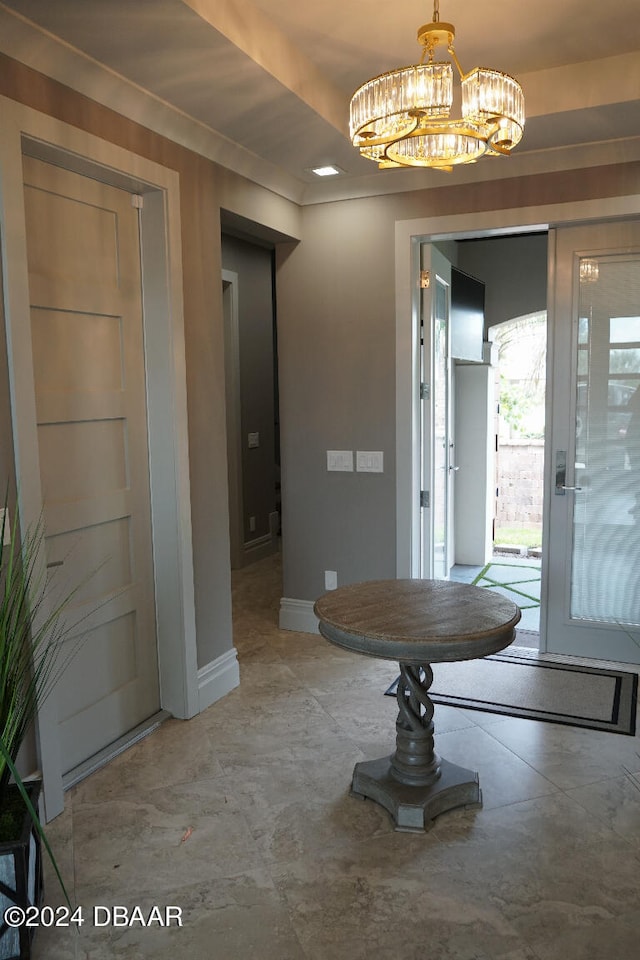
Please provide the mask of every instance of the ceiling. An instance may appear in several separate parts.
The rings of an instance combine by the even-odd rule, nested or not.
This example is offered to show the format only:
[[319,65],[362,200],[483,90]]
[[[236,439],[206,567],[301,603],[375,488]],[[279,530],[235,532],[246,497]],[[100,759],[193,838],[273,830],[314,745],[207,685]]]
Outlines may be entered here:
[[[456,25],[456,51],[464,70],[484,65],[513,74],[524,87],[527,119],[523,141],[510,158],[488,158],[448,173],[432,170],[378,170],[375,164],[360,157],[348,140],[348,107],[351,94],[362,82],[388,69],[419,61],[421,50],[416,39],[417,27],[432,19],[433,5],[429,0],[324,0],[318,4],[295,0],[5,0],[0,3],[0,50],[211,156],[213,159],[300,203],[409,190],[430,186],[592,165],[640,157],[640,7],[638,0],[614,0],[589,6],[582,0],[519,0],[440,0],[440,18]],[[319,181],[309,168],[333,162],[345,172],[340,177]]]

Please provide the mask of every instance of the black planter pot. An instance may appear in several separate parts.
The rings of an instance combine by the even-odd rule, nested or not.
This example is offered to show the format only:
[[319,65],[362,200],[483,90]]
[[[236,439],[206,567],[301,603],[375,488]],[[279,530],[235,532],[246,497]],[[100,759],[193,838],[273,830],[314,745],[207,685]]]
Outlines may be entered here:
[[[37,927],[20,926],[11,928],[5,921],[5,911],[15,905],[26,911],[30,907],[41,907],[43,899],[43,883],[41,841],[30,815],[25,807],[20,836],[16,841],[0,842],[0,960],[28,960],[31,956],[33,938]],[[27,793],[33,806],[37,810],[41,785],[38,781],[26,784]]]

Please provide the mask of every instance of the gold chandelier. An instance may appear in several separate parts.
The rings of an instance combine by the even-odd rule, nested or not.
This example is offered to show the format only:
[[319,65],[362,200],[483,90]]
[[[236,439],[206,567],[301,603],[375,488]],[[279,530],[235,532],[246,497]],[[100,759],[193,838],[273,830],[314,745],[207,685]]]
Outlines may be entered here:
[[[419,64],[390,71],[367,81],[353,95],[350,106],[350,134],[352,142],[364,157],[376,161],[382,168],[403,166],[432,167],[450,171],[455,164],[474,162],[483,155],[508,155],[521,139],[525,121],[523,92],[519,83],[508,74],[477,66],[464,75],[453,47],[455,32],[454,25],[439,21],[439,0],[434,1],[433,21],[420,27],[417,37],[424,50]],[[462,119],[450,119],[453,96],[453,69],[451,63],[434,61],[434,51],[442,43],[452,58],[461,79]]]

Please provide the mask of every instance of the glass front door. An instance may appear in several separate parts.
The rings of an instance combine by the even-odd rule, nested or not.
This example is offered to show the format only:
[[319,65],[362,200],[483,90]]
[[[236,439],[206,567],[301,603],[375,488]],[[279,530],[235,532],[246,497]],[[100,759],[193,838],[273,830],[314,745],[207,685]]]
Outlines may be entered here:
[[546,647],[549,651],[627,662],[640,663],[640,224],[625,223],[558,230],[557,239],[554,339],[554,414],[553,449],[555,476],[550,508],[549,543],[549,599],[547,611]]

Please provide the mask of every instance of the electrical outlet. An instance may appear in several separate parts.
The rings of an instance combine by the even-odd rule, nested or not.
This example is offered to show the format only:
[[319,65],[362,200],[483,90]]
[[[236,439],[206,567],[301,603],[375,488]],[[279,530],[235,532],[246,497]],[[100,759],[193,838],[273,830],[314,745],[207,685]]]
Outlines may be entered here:
[[337,588],[337,571],[325,570],[325,590],[333,590]]
[[251,532],[255,532],[256,528],[256,520],[255,516],[250,516],[249,519],[249,531]]

